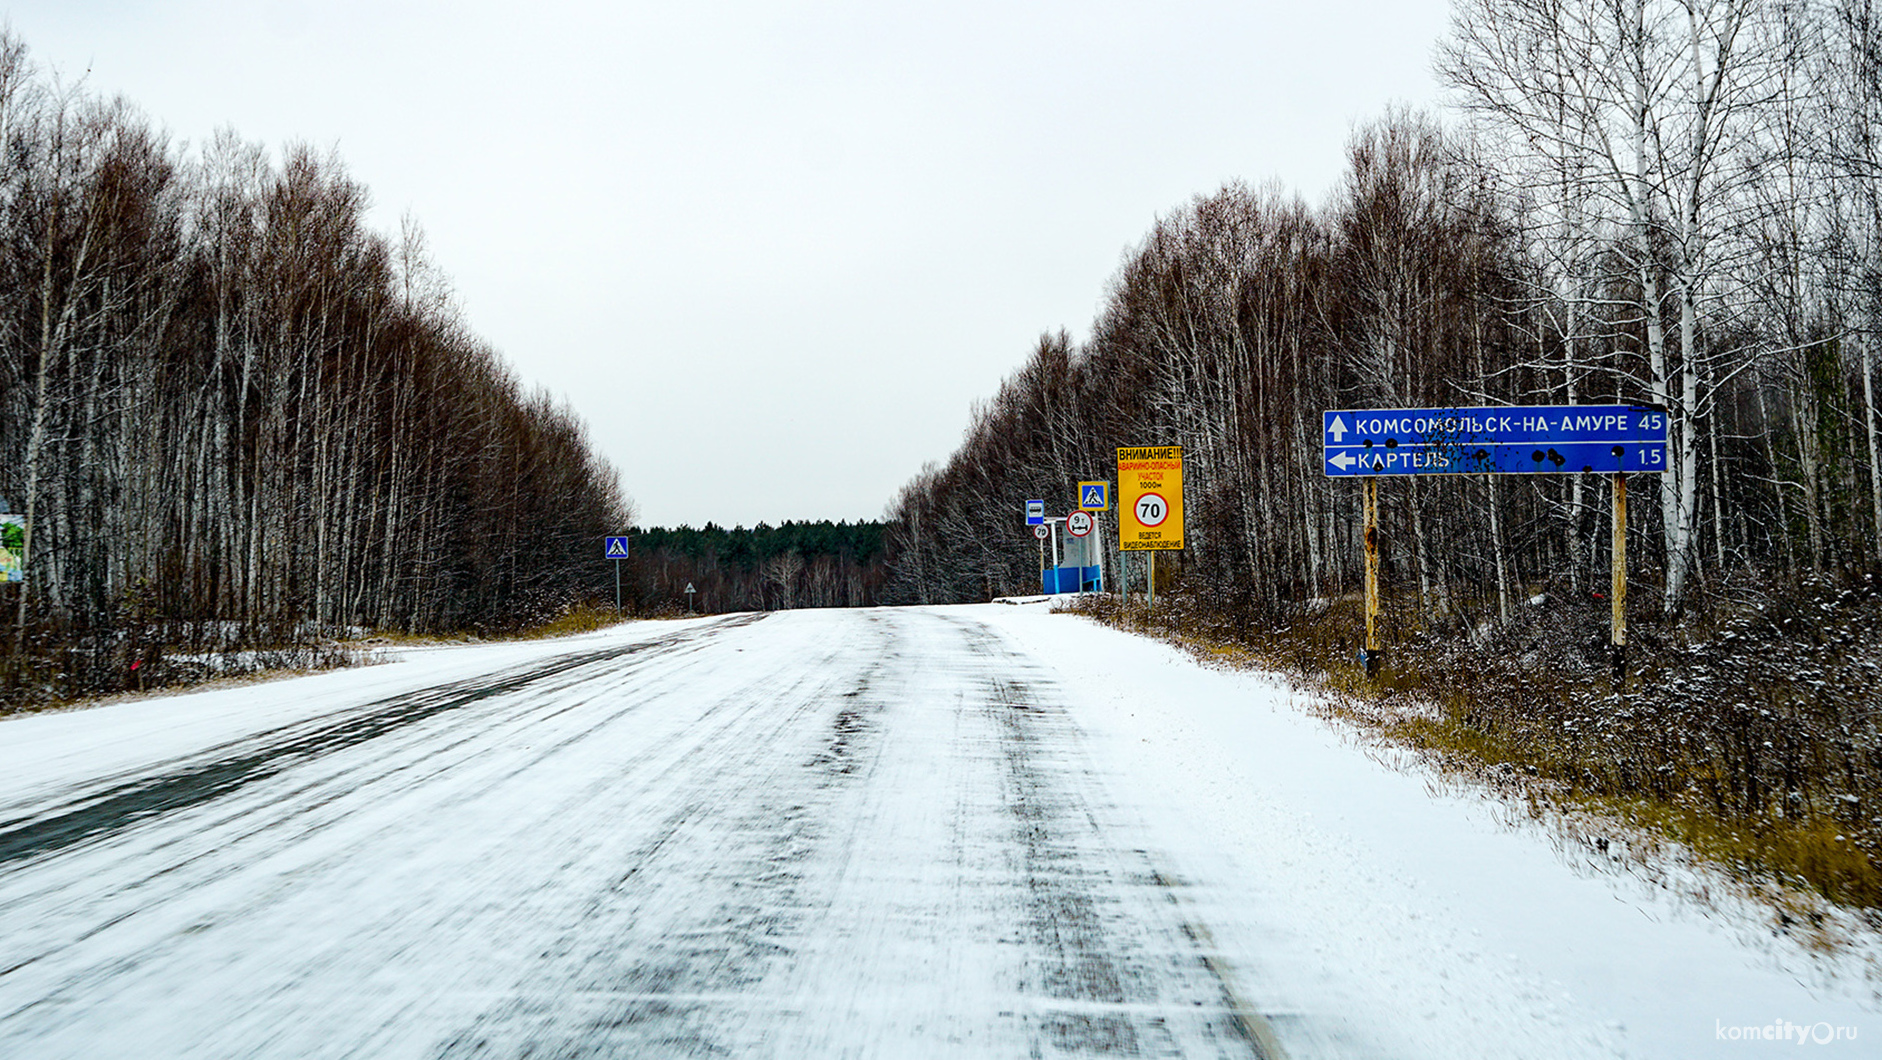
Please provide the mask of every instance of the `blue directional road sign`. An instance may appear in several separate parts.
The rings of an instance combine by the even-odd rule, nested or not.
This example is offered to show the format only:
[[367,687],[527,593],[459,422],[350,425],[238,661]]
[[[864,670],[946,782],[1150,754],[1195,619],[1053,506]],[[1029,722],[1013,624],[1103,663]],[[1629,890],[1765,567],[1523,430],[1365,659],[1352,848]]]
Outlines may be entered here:
[[1547,406],[1356,410],[1327,411],[1323,417],[1324,472],[1333,477],[1380,475],[1662,472],[1666,469],[1667,417],[1663,409],[1649,406]]
[[1026,501],[1026,524],[1031,525],[1043,525],[1045,517],[1045,501],[1040,499]]
[[610,536],[605,538],[604,558],[615,559],[625,559],[629,557],[628,536]]

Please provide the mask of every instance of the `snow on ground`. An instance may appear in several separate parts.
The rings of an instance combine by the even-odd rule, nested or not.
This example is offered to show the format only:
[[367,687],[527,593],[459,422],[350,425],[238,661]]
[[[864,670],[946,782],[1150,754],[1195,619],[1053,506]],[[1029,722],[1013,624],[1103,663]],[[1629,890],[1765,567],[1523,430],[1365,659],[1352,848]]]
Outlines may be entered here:
[[1446,794],[1417,766],[1383,764],[1335,725],[1308,714],[1289,685],[1273,675],[1210,670],[1168,646],[1034,606],[980,608],[975,614],[1055,666],[1078,706],[1077,715],[1112,782],[1126,788],[1189,885],[1182,891],[1279,1026],[1293,1056],[1342,1055],[1339,1041],[1302,1042],[1297,1035],[1351,1020],[1399,1056],[1624,1056],[1655,1057],[1882,1056],[1882,1016],[1864,1004],[1862,983],[1826,986],[1800,967],[1808,958],[1745,938],[1760,929],[1744,918],[1718,918],[1624,874],[1575,872],[1536,826],[1510,823],[1507,810],[1471,792]]
[[1625,875],[1581,872],[1559,858],[1546,835],[1486,800],[1435,785],[1415,766],[1386,766],[1272,676],[1208,670],[1167,646],[1024,603],[639,623],[556,641],[403,650],[393,664],[0,722],[0,1054],[8,1057],[609,1056],[881,1056],[1162,1055],[1443,1058],[1878,1056],[1876,1013],[1743,938],[1747,922],[1710,917]]
[[89,708],[34,713],[0,721],[0,817],[13,817],[37,804],[63,799],[68,789],[276,728],[333,716],[372,701],[588,648],[649,640],[707,620],[631,623],[601,631],[562,638],[465,645],[445,644],[402,647],[380,651],[376,664],[297,677],[264,680],[203,692],[152,695]]

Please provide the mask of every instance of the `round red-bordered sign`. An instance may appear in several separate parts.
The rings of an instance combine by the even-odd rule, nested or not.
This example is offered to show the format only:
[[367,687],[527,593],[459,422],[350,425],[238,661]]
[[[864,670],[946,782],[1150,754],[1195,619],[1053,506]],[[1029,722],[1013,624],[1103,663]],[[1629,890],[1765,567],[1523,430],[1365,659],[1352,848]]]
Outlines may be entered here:
[[1074,537],[1085,537],[1092,531],[1094,522],[1089,512],[1081,510],[1077,510],[1070,513],[1067,518],[1067,530]]
[[1144,527],[1156,527],[1161,525],[1170,515],[1170,505],[1160,494],[1153,492],[1145,492],[1137,498],[1134,509],[1134,513],[1138,522]]

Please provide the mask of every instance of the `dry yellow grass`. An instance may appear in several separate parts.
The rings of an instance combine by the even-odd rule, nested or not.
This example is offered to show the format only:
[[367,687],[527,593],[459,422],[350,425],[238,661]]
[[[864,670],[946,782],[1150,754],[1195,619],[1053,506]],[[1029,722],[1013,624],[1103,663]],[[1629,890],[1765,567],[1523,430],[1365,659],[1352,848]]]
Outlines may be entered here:
[[[1177,602],[1155,617],[1109,600],[1089,600],[1075,609],[1114,626],[1158,637],[1215,666],[1272,668],[1321,693],[1321,711],[1354,724],[1364,740],[1412,751],[1448,782],[1476,785],[1504,800],[1513,810],[1555,829],[1559,840],[1598,846],[1601,854],[1655,872],[1652,862],[1688,864],[1727,882],[1732,893],[1768,907],[1775,928],[1831,949],[1855,932],[1882,928],[1882,866],[1872,854],[1852,780],[1827,773],[1800,777],[1783,797],[1733,803],[1721,796],[1746,783],[1742,774],[1726,775],[1715,752],[1688,745],[1683,725],[1720,725],[1702,712],[1709,701],[1748,714],[1752,724],[1769,725],[1790,692],[1740,667],[1714,664],[1697,679],[1677,669],[1692,653],[1669,659],[1665,673],[1697,684],[1683,713],[1658,720],[1653,700],[1620,703],[1602,681],[1563,671],[1480,664],[1479,657],[1398,655],[1377,679],[1367,678],[1351,652],[1355,616],[1338,600],[1324,614],[1265,631],[1234,630]],[[1637,734],[1655,724],[1676,728],[1659,746],[1640,746]],[[1639,713],[1614,731],[1587,731],[1590,715],[1598,726],[1631,710]]]

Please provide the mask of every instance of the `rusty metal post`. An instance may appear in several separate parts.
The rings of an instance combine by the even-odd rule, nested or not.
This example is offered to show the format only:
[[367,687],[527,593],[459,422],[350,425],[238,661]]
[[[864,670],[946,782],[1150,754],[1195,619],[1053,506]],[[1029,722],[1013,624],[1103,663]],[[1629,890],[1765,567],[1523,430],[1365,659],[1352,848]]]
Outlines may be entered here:
[[1620,689],[1626,680],[1625,653],[1627,639],[1626,605],[1627,575],[1626,535],[1627,531],[1627,482],[1625,473],[1617,472],[1612,476],[1612,518],[1611,635],[1610,647],[1613,678],[1616,690]]
[[1364,479],[1363,490],[1364,508],[1365,594],[1365,615],[1366,633],[1363,663],[1367,676],[1376,676],[1382,657],[1377,628],[1380,609],[1378,581],[1379,555],[1377,531],[1378,480],[1376,476],[1369,476]]

